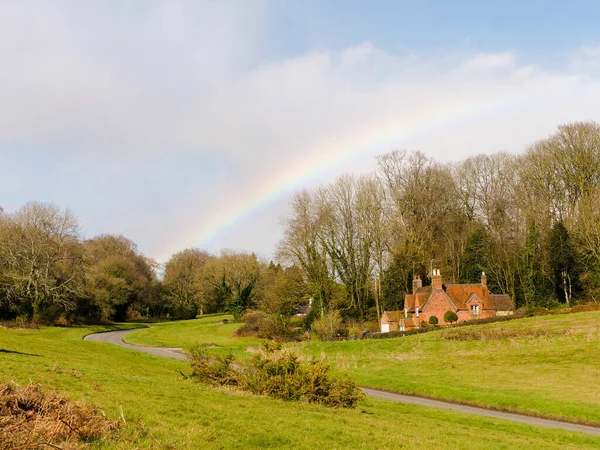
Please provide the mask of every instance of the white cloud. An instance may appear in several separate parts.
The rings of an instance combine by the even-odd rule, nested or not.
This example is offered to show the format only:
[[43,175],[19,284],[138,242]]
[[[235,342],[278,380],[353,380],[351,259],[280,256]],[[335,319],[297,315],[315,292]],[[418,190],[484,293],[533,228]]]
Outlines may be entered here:
[[[600,79],[587,69],[598,59],[593,50],[576,52],[563,70],[539,68],[519,59],[515,52],[459,54],[431,57],[419,54],[393,55],[366,42],[337,52],[314,51],[292,58],[261,63],[259,42],[264,38],[263,5],[257,2],[167,2],[85,4],[81,3],[17,2],[0,4],[0,152],[3,162],[0,172],[15,178],[33,180],[12,191],[13,182],[0,181],[0,198],[9,198],[8,204],[34,199],[49,200],[71,207],[85,223],[87,233],[121,232],[137,241],[144,252],[163,259],[184,246],[196,245],[202,237],[267,196],[275,202],[256,215],[250,214],[206,244],[212,249],[236,246],[268,253],[279,236],[279,217],[285,210],[285,197],[272,196],[275,190],[317,183],[341,170],[366,170],[373,166],[373,156],[395,147],[419,149],[441,160],[457,160],[476,152],[522,151],[529,143],[552,132],[557,124],[573,120],[599,119]],[[30,162],[14,157],[16,151],[28,152]]]

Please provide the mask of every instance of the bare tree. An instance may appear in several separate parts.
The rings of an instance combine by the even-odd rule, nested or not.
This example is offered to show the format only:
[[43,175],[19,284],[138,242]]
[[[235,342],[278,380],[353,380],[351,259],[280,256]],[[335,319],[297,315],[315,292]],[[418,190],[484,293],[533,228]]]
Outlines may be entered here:
[[315,300],[315,306],[320,309],[322,316],[328,308],[333,296],[333,285],[330,261],[325,247],[322,242],[320,231],[323,223],[322,211],[315,196],[305,190],[296,194],[291,201],[292,211],[290,216],[284,222],[284,230],[283,237],[278,244],[276,256],[280,261],[297,266],[304,272],[309,289]]
[[3,217],[3,225],[0,229],[0,246],[3,250],[0,255],[4,269],[2,279],[2,288],[8,301],[14,306],[23,302],[36,318],[43,307],[57,304],[64,310],[73,309],[75,297],[80,294],[77,278],[82,272],[82,256],[78,248],[79,227],[75,217],[69,210],[61,211],[56,205],[39,203],[28,203],[16,212]]

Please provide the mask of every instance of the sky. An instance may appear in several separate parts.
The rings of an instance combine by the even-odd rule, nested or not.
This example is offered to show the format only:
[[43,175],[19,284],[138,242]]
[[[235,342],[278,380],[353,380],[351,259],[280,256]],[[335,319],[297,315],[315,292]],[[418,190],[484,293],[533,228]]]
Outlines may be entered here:
[[4,0],[0,2],[0,206],[10,213],[29,201],[53,202],[78,216],[84,238],[104,233],[122,234],[136,242],[143,253],[162,262],[182,249],[195,246],[215,253],[223,248],[253,251],[269,259],[282,235],[282,221],[289,212],[289,201],[295,192],[332,181],[341,173],[373,171],[376,156],[396,149],[418,150],[442,162],[458,161],[471,155],[503,151],[521,153],[534,142],[553,133],[559,124],[582,120],[600,120],[600,1],[522,1],[282,0],[110,0],[86,2],[75,0]]

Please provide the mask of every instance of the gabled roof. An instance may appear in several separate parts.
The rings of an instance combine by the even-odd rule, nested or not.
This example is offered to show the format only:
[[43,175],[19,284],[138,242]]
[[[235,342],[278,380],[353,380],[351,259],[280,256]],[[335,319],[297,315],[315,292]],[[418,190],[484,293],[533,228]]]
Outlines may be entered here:
[[408,318],[404,318],[400,320],[403,325],[404,323],[404,327],[407,328],[416,328],[418,322],[414,322],[419,319]]
[[394,322],[398,322],[402,316],[401,312],[399,311],[384,311],[382,315],[381,320],[383,323],[385,317],[389,323]]
[[[503,294],[496,295],[490,293],[482,274],[482,283],[472,284],[448,284],[444,285],[442,291],[452,305],[457,310],[469,309],[469,303],[478,302],[482,305],[482,309],[506,311],[514,310],[514,304],[510,296]],[[420,310],[424,310],[435,292],[431,286],[420,287],[413,293],[406,295],[404,306],[407,311],[414,313],[416,304]],[[439,269],[436,274],[439,276]]]
[[[459,308],[457,306],[447,294],[446,292],[442,290],[443,291],[435,291],[438,292],[442,292],[444,296],[448,301],[454,310],[457,311]],[[432,294],[429,298],[425,305],[423,305],[422,310],[425,311],[432,298],[433,298],[435,293],[432,292]]]
[[414,311],[416,301],[418,301],[419,307],[421,310],[427,302],[432,292],[432,286],[427,286],[425,287],[421,287],[416,290],[415,294],[407,294],[405,297],[405,307],[410,311]]
[[489,300],[489,291],[486,285],[478,284],[448,284],[446,287],[446,292],[453,302],[458,308],[465,308],[472,294],[476,294],[483,304],[483,308],[487,309],[492,307]]
[[474,293],[472,293],[468,299],[465,304],[468,305],[474,303],[479,303],[483,304],[483,301]]
[[508,294],[490,294],[490,302],[492,303],[492,307],[499,311],[511,311],[515,309],[513,300],[511,298]]

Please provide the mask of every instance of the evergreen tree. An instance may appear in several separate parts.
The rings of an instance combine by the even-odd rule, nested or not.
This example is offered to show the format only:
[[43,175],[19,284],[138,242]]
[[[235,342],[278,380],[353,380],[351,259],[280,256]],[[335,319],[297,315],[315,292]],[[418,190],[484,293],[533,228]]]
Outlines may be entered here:
[[569,305],[573,297],[576,297],[580,290],[579,275],[579,271],[577,265],[576,251],[572,243],[567,229],[562,221],[558,221],[552,226],[549,236],[549,260],[552,270],[556,295],[559,300]]
[[[480,281],[482,272],[490,272],[487,269],[489,256],[493,250],[493,243],[484,226],[479,226],[471,235],[461,259],[462,265],[459,279],[461,283],[475,283]],[[488,279],[488,284],[493,284],[493,279]]]

